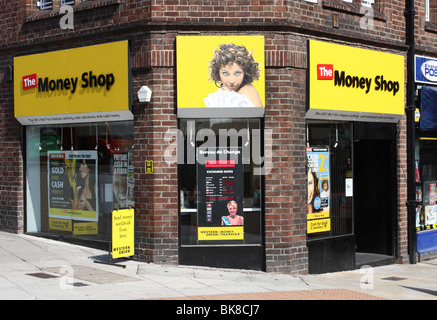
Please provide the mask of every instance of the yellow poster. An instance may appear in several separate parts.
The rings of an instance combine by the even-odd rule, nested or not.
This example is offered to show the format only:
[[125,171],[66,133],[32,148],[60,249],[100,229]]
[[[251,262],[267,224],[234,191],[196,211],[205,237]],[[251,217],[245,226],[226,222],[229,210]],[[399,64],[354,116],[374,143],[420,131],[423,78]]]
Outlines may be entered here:
[[74,229],[73,231],[74,235],[85,235],[98,234],[98,223],[96,222],[83,222],[79,223],[75,223],[74,225]]
[[52,230],[64,231],[71,232],[72,230],[72,220],[62,219],[53,218],[49,218],[49,229]]
[[226,226],[222,227],[198,227],[198,240],[244,240],[244,226],[234,226],[232,227]]
[[307,233],[312,233],[329,231],[331,230],[330,221],[329,217],[328,219],[308,220],[307,223]]
[[112,257],[113,259],[130,256],[134,255],[134,209],[123,209],[119,210],[114,210],[112,213]]
[[227,117],[244,116],[248,117],[263,116],[265,104],[264,40],[262,36],[178,36],[176,42],[177,64],[177,105],[179,117],[222,117],[225,110]]

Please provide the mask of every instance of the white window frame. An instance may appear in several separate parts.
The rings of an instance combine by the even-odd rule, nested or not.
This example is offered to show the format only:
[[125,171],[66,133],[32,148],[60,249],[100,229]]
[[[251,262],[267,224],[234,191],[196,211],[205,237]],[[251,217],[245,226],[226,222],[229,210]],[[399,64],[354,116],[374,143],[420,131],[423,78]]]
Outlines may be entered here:
[[425,21],[429,22],[430,20],[430,0],[425,0]]
[[52,9],[53,7],[53,1],[51,0],[39,0],[41,1],[37,1],[37,6],[38,6],[40,10],[45,10]]
[[73,5],[75,4],[75,0],[61,0],[61,6],[66,5]]

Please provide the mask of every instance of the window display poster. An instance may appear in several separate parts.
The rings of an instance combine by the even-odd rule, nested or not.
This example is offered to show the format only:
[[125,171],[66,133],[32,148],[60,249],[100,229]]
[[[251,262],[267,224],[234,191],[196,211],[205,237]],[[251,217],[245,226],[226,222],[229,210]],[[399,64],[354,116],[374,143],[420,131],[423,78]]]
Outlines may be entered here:
[[307,192],[307,203],[308,207],[307,222],[307,232],[310,233],[330,231],[330,220],[329,216],[330,196],[330,179],[329,156],[329,148],[314,148],[307,148],[308,187]]
[[134,185],[133,154],[132,151],[125,153],[113,154],[113,209],[126,208],[134,206],[134,199],[133,195]]
[[429,206],[425,206],[424,214],[423,215],[420,219],[420,225],[422,225],[423,229],[427,229],[436,228],[437,220],[437,205],[427,205]]
[[98,175],[97,156],[97,151],[48,151],[48,196],[49,218],[69,219],[87,221],[98,221],[98,200],[97,179]]
[[198,240],[244,240],[243,190],[244,186],[243,175],[242,152],[241,148],[201,147],[197,150],[198,200]]

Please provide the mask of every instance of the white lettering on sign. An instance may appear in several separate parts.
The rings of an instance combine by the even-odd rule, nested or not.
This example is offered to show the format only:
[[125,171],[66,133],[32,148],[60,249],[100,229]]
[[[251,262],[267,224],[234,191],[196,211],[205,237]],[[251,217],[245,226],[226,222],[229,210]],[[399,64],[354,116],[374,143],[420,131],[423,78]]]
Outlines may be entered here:
[[320,80],[332,80],[333,78],[333,65],[331,64],[318,64],[317,67],[317,79]]
[[428,80],[433,82],[437,82],[437,61],[429,60],[422,64],[421,69],[422,75]]
[[33,88],[37,86],[37,74],[32,74],[30,75],[24,76],[22,77],[23,85],[23,90],[25,90]]

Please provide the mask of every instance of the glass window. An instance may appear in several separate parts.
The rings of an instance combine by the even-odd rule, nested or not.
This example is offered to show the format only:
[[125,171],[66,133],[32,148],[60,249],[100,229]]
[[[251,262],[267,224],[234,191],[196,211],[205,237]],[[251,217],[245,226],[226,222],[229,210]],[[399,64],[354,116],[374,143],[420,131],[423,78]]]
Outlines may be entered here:
[[307,151],[308,203],[307,230],[309,239],[349,234],[353,233],[352,206],[352,124],[345,122],[309,122],[307,128]]
[[[179,166],[180,224],[181,245],[215,245],[262,244],[262,219],[261,202],[262,197],[260,167],[262,163],[261,153],[262,141],[261,123],[259,119],[242,120],[238,119],[200,119],[192,120],[180,119],[180,131],[183,136],[183,141],[178,141]],[[232,158],[236,153],[240,157]]]
[[419,208],[416,219],[416,227],[420,230],[425,230],[437,228],[437,164],[436,160],[437,154],[437,138],[431,137],[420,137],[420,157],[416,164],[416,199],[422,204]]
[[26,232],[57,234],[64,236],[87,237],[100,240],[108,240],[111,233],[110,214],[112,209],[134,207],[133,134],[133,122],[109,122],[86,124],[33,126],[26,127],[26,191],[27,209]]

